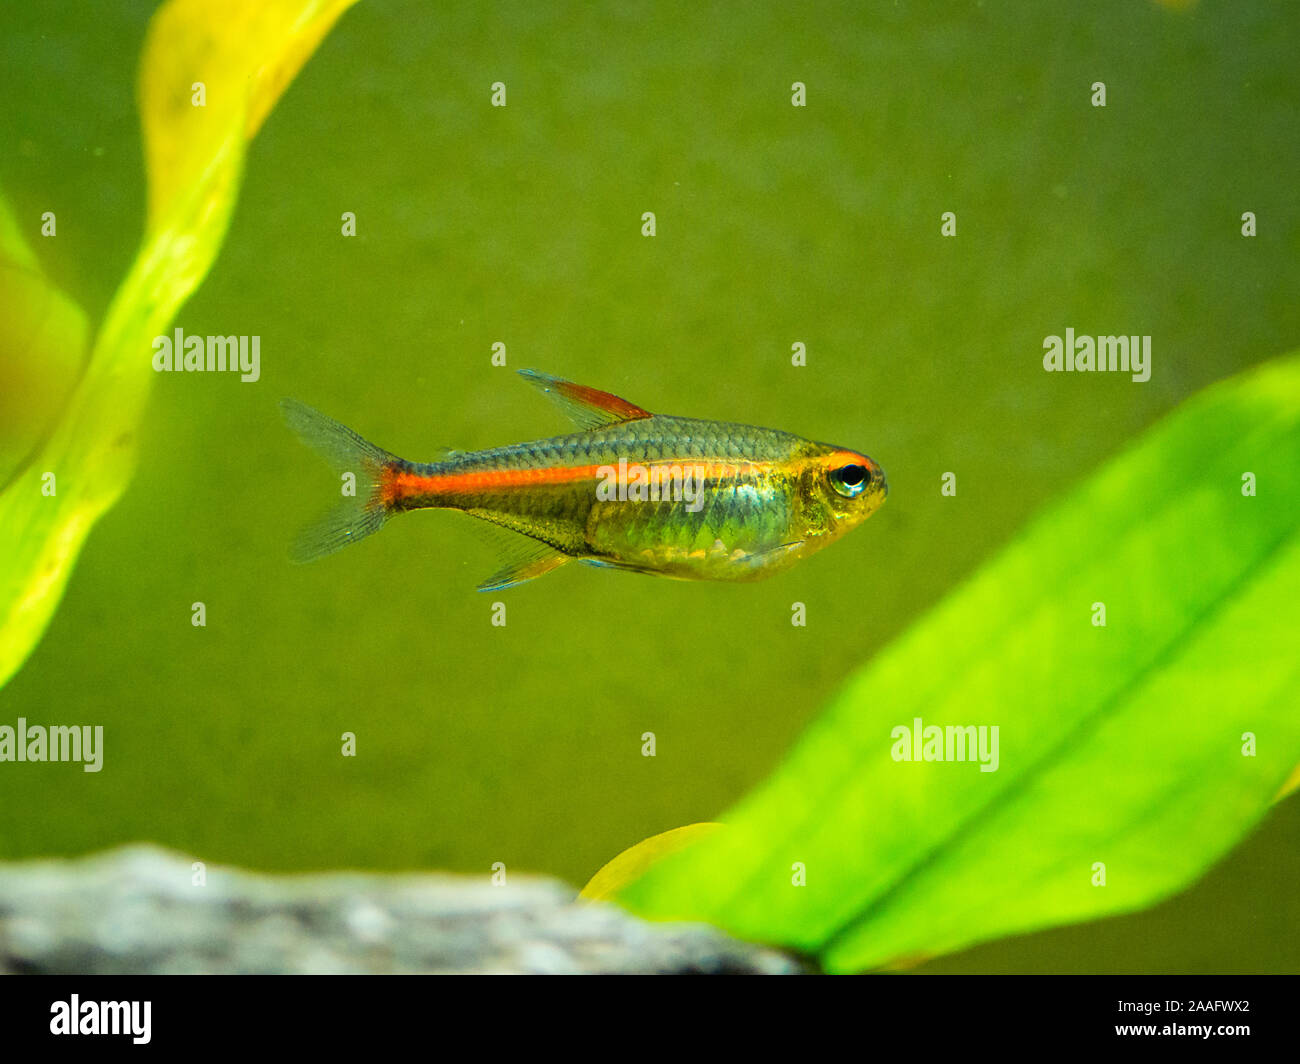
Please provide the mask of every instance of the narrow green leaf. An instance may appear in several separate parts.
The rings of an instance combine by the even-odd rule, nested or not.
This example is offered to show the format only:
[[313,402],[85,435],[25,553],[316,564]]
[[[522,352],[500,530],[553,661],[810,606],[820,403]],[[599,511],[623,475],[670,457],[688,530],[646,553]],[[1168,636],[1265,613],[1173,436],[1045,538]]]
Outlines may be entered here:
[[[1300,653],[1300,504],[1300,358],[1291,356],[1214,387],[1193,398],[1034,522],[1004,551],[856,675],[771,778],[723,820],[730,828],[660,862],[619,896],[647,917],[707,920],[744,937],[814,952],[830,971],[861,970],[957,949],[992,937],[1141,908],[1189,884],[1256,824],[1300,759]],[[985,772],[976,761],[896,761],[893,728],[922,725],[998,727],[998,768]],[[1106,626],[1094,626],[1094,603],[1105,603]],[[1255,474],[1257,495],[1242,492],[1246,473]],[[793,885],[795,863],[805,868],[806,886]]]
[[[105,316],[85,371],[46,442],[0,494],[0,686],[16,671],[39,640],[57,606],[83,542],[96,521],[124,492],[134,464],[135,435],[151,381],[152,342],[206,275],[223,241],[238,187],[246,145],[289,82],[352,0],[235,0],[217,5],[204,0],[170,0],[153,16],[141,61],[139,91],[149,189],[149,210],[144,243]],[[196,106],[196,83],[202,83],[202,106]]]

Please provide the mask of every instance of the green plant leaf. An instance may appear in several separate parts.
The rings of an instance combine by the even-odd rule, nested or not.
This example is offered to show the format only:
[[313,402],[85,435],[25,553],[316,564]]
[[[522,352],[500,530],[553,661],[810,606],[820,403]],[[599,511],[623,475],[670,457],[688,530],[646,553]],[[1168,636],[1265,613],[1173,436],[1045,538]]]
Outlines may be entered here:
[[[1199,393],[1031,524],[1003,552],[855,675],[771,778],[722,819],[729,828],[662,861],[620,894],[620,900],[646,917],[707,920],[737,935],[815,953],[829,971],[854,971],[907,962],[1006,934],[1145,907],[1192,882],[1259,820],[1300,759],[1300,657],[1295,646],[1300,617],[1300,358],[1293,355]],[[999,727],[999,767],[986,773],[973,761],[896,761],[892,728],[923,725]],[[1106,626],[1091,623],[1097,602],[1106,604]],[[806,886],[791,885],[796,861],[805,867]],[[1242,493],[1245,473],[1257,477],[1257,495]]]
[[[206,275],[224,238],[238,188],[245,148],[289,82],[352,0],[235,0],[217,5],[204,0],[170,0],[151,20],[140,67],[139,92],[148,184],[148,217],[143,245],[107,311],[84,372],[46,441],[0,493],[0,686],[7,681],[26,659],[53,615],[87,533],[126,488],[133,467],[135,435],[151,381],[152,342]],[[55,494],[42,493],[45,473],[54,473]],[[203,82],[204,106],[194,106],[194,84]]]

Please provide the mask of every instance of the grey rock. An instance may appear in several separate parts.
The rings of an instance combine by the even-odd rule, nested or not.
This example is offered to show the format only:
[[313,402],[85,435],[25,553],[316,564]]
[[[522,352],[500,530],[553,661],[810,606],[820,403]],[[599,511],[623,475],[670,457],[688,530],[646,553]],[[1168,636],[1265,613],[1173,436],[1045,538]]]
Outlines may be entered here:
[[0,864],[0,973],[146,974],[155,973],[515,973],[519,974],[656,973],[727,973],[792,974],[804,970],[798,961],[776,951],[739,942],[705,926],[646,923],[613,906],[575,902],[573,890],[555,881],[511,876],[507,885],[450,875],[337,873],[300,875],[268,875],[208,865],[204,885],[194,885],[191,859],[153,846],[136,845],[78,859]]

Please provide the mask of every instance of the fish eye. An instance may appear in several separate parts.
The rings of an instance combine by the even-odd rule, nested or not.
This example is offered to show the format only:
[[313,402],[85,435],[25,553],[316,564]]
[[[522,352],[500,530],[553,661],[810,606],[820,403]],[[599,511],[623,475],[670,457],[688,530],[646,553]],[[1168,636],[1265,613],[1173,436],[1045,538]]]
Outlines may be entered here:
[[848,464],[830,470],[829,475],[833,487],[839,495],[849,498],[857,497],[864,490],[870,479],[870,473],[866,466],[854,464]]

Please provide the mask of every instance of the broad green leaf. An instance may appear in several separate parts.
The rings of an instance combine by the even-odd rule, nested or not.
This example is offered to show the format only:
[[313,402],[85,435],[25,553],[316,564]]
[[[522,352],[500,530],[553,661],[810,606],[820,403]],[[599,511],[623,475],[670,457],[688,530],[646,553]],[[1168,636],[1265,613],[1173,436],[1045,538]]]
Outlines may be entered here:
[[[708,920],[740,936],[815,953],[829,971],[858,971],[950,951],[990,938],[1144,907],[1191,883],[1258,821],[1300,759],[1300,504],[1300,358],[1291,356],[1211,388],[1194,397],[1035,521],[1005,550],[854,676],[772,777],[723,819],[729,829],[658,863],[619,896],[631,909],[653,918]],[[984,773],[975,761],[895,761],[893,728],[926,725],[999,727],[999,767]],[[1093,625],[1094,603],[1105,603],[1105,627]],[[806,886],[791,885],[796,862],[805,868]],[[1242,493],[1246,473],[1256,477],[1257,495]]]
[[724,825],[710,822],[703,822],[684,826],[652,836],[622,852],[600,868],[582,890],[579,897],[587,901],[608,900],[627,885],[644,874],[650,867],[695,842],[707,837]]
[[[135,435],[151,381],[152,342],[206,275],[224,238],[238,186],[245,148],[286,86],[352,0],[170,0],[152,19],[141,60],[139,90],[148,183],[148,214],[144,243],[106,313],[85,371],[43,447],[0,494],[0,685],[21,666],[52,617],[81,547],[93,524],[123,493],[134,465]],[[54,473],[55,495],[41,493],[44,473]],[[204,106],[194,106],[195,83],[203,83]]]

